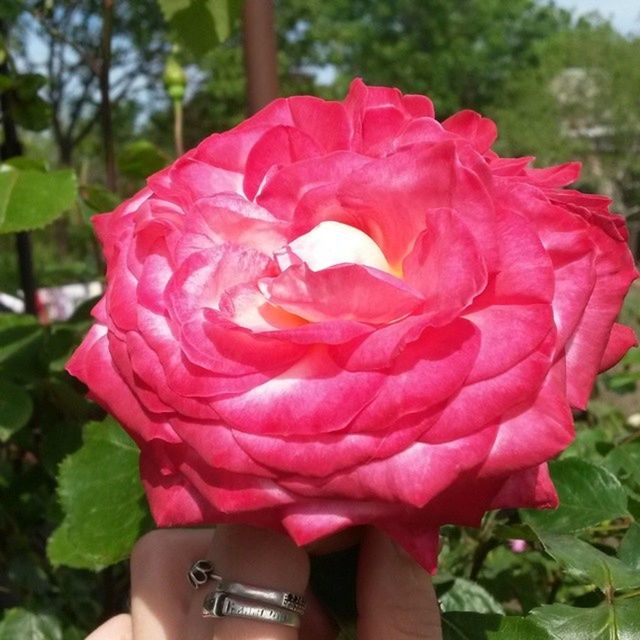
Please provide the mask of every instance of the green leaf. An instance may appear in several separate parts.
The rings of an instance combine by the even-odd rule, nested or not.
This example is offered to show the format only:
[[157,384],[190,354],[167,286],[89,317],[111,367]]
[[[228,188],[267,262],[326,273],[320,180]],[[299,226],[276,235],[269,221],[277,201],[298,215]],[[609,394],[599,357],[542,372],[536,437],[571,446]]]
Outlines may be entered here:
[[640,441],[635,440],[615,447],[605,458],[605,464],[608,469],[618,477],[623,480],[628,479],[640,484]]
[[138,474],[138,449],[132,440],[112,418],[108,418],[101,423],[93,422],[85,425],[83,446],[61,463],[58,481],[58,495],[65,515],[62,523],[49,539],[47,553],[52,564],[97,570],[127,557],[134,543],[140,535],[147,516],[142,500],[143,491]]
[[628,514],[626,493],[619,480],[605,468],[574,458],[552,462],[550,466],[551,476],[557,489],[561,505],[554,511],[521,510],[521,516],[524,522],[529,525],[538,533],[570,533],[582,530],[608,520]]
[[50,615],[42,613],[37,614],[27,610],[18,608],[14,608],[7,611],[0,623],[0,640],[62,640],[62,630],[60,624],[57,619]]
[[118,167],[121,173],[129,178],[138,179],[144,179],[164,167],[169,163],[169,158],[159,149],[152,143],[146,140],[139,140],[126,145],[118,157]]
[[640,524],[636,523],[632,523],[621,542],[618,552],[619,559],[628,566],[640,572]]
[[208,5],[214,20],[215,28],[218,41],[223,42],[229,37],[231,29],[231,25],[229,0],[209,0]]
[[551,640],[551,636],[537,626],[527,618],[512,616],[503,616],[492,614],[484,614],[464,612],[444,613],[442,617],[443,635],[443,640]]
[[172,20],[178,12],[188,9],[191,3],[191,0],[158,0],[158,4],[159,4],[163,14],[166,21]]
[[34,170],[46,173],[47,169],[46,163],[42,160],[32,158],[24,156],[15,156],[6,160],[5,164],[20,170]]
[[472,581],[462,578],[456,578],[451,587],[447,591],[440,595],[439,600],[443,611],[463,611],[483,613],[494,613],[503,614],[504,611],[502,607],[489,592],[480,585]]
[[640,571],[630,568],[617,558],[606,554],[584,541],[573,536],[563,535],[543,535],[542,543],[549,554],[573,573],[587,579],[603,591],[632,589],[640,586]]
[[0,379],[0,442],[7,442],[12,435],[27,424],[33,410],[33,406],[30,395],[23,388],[8,381]]
[[532,611],[530,618],[541,628],[550,633],[555,640],[638,640],[640,636],[640,598],[632,599],[616,599],[612,603],[606,602],[594,608],[579,608],[561,604],[543,606]]
[[120,203],[122,199],[116,194],[101,185],[82,185],[80,188],[80,195],[84,203],[95,212],[107,212],[116,208]]
[[638,381],[640,381],[640,372],[622,372],[603,376],[603,378],[606,388],[612,391],[620,394],[631,393],[635,391]]
[[43,227],[61,215],[73,205],[76,195],[76,181],[74,172],[68,169],[49,172],[43,172],[35,170],[18,170],[5,165],[0,168],[0,233],[18,232]]
[[34,317],[28,315],[6,314],[0,314],[0,368],[5,376],[10,371],[12,379],[31,379],[41,374],[40,359],[44,336],[44,330]]
[[232,0],[158,0],[160,6],[166,21],[170,24],[180,44],[197,56],[202,56],[210,50],[217,44],[224,41],[229,37],[233,23],[240,10],[240,3]]

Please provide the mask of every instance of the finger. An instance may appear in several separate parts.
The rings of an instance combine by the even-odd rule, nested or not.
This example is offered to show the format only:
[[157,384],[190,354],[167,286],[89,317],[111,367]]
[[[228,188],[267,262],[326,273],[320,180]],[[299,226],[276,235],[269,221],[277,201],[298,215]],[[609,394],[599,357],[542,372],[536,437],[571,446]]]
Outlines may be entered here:
[[132,623],[130,614],[121,614],[111,618],[104,623],[90,634],[85,640],[132,640]]
[[438,604],[429,574],[387,537],[371,527],[364,536],[359,559],[357,604],[358,608],[358,640],[442,640],[442,634]]
[[307,602],[307,607],[303,616],[299,634],[302,640],[336,640],[340,629],[334,620],[328,613],[318,598],[308,589],[305,595]]
[[[307,553],[295,545],[289,538],[273,532],[239,525],[219,526],[213,540],[210,557],[217,573],[227,580],[285,592],[304,593],[309,579],[309,563]],[[188,640],[297,640],[298,629],[273,623],[228,617],[220,618],[201,618],[203,593],[194,593],[189,615]],[[206,588],[198,591],[206,593]]]
[[211,543],[213,533],[212,529],[166,529],[153,531],[140,539],[134,548],[131,559],[131,574],[132,596],[131,603],[133,636],[134,640],[168,640],[185,639],[184,627],[193,595],[191,586],[187,578],[188,570],[194,562],[204,556]]

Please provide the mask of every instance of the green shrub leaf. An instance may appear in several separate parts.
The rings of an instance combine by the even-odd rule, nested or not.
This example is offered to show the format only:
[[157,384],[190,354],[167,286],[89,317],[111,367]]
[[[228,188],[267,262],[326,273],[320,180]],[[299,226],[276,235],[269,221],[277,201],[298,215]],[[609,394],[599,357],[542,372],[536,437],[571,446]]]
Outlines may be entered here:
[[120,172],[124,175],[130,178],[142,180],[169,164],[169,157],[152,143],[146,140],[139,140],[130,143],[125,146],[118,157],[118,167]]
[[512,616],[502,616],[494,614],[486,614],[462,612],[444,613],[442,618],[443,632],[443,640],[551,640],[552,636],[537,626],[527,618]]
[[544,535],[542,539],[543,545],[548,553],[573,573],[587,579],[603,591],[614,590],[622,590],[640,587],[640,571],[630,568],[617,558],[606,554],[584,541],[570,535]]
[[560,505],[557,510],[521,510],[522,519],[538,533],[570,533],[582,530],[608,520],[628,514],[626,492],[618,479],[605,468],[574,458],[570,458],[550,463],[551,475],[559,495]]
[[68,169],[46,172],[35,170],[19,170],[4,164],[0,169],[0,234],[41,228],[53,221],[73,205],[76,195],[76,180],[74,172]]
[[0,640],[62,640],[62,630],[59,622],[51,615],[42,613],[37,614],[27,610],[18,608],[7,610],[0,624]]
[[550,633],[552,638],[559,640],[637,640],[640,636],[640,598],[617,600],[611,603],[607,602],[593,608],[579,608],[561,604],[546,605],[532,611],[530,618],[541,628]]
[[618,552],[619,559],[628,566],[640,572],[640,525],[637,523],[632,523],[621,542]]
[[462,578],[456,578],[452,586],[439,597],[440,604],[443,611],[465,611],[483,613],[494,613],[503,614],[504,611],[502,607],[489,592],[480,585],[472,581]]
[[138,450],[135,444],[111,417],[101,422],[92,422],[85,425],[83,446],[76,452],[66,458],[60,466],[58,481],[58,495],[65,515],[62,523],[49,539],[47,551],[52,564],[97,570],[126,558],[143,528],[147,515],[143,500],[143,491],[138,474]]
[[171,26],[179,43],[195,55],[200,56],[210,50],[217,44],[224,41],[229,37],[233,23],[240,10],[240,2],[236,0],[158,0],[165,19]]
[[23,388],[8,381],[0,379],[0,442],[5,443],[16,432],[27,424],[33,410],[33,404],[30,396]]

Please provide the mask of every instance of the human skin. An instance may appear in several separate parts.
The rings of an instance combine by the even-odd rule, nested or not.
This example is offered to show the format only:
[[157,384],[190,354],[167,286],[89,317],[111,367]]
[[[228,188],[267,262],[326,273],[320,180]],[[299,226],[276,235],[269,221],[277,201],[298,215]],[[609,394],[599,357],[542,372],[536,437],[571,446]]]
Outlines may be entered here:
[[[298,548],[286,537],[272,532],[239,525],[219,526],[215,532],[210,529],[176,529],[158,530],[144,536],[135,546],[131,560],[131,613],[113,617],[93,632],[86,640],[332,640],[337,636],[338,628],[307,588],[309,577],[309,552],[328,552],[352,543],[357,533],[330,539],[309,549]],[[357,631],[359,640],[441,640],[440,615],[430,576],[390,539],[376,529],[368,528],[362,531],[357,587],[358,622]],[[186,579],[186,572],[194,561],[203,558],[212,560],[217,571],[227,579],[298,593],[304,592],[309,602],[300,630],[273,624],[232,618],[220,619],[203,618],[200,613],[206,587],[195,591]]]

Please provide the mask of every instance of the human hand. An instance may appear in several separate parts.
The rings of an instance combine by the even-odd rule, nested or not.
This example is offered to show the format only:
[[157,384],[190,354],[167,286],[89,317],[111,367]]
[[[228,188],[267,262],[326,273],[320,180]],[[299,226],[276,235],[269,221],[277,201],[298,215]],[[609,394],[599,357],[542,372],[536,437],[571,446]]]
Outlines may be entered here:
[[[268,531],[235,525],[218,527],[215,533],[210,529],[174,529],[158,530],[144,536],[135,546],[131,560],[132,593],[130,614],[123,614],[109,620],[90,635],[89,640],[335,640],[338,630],[319,602],[307,588],[309,577],[309,560],[307,551],[296,546],[288,538]],[[358,616],[357,631],[359,640],[442,640],[439,611],[430,576],[388,538],[374,528],[367,528],[362,538],[359,561],[357,595]],[[203,618],[201,612],[206,586],[195,591],[186,579],[187,572],[195,560],[211,559],[216,571],[226,579],[296,593],[305,593],[308,603],[300,629],[238,618]],[[340,545],[346,539],[338,537],[311,548],[311,552],[322,552]]]

